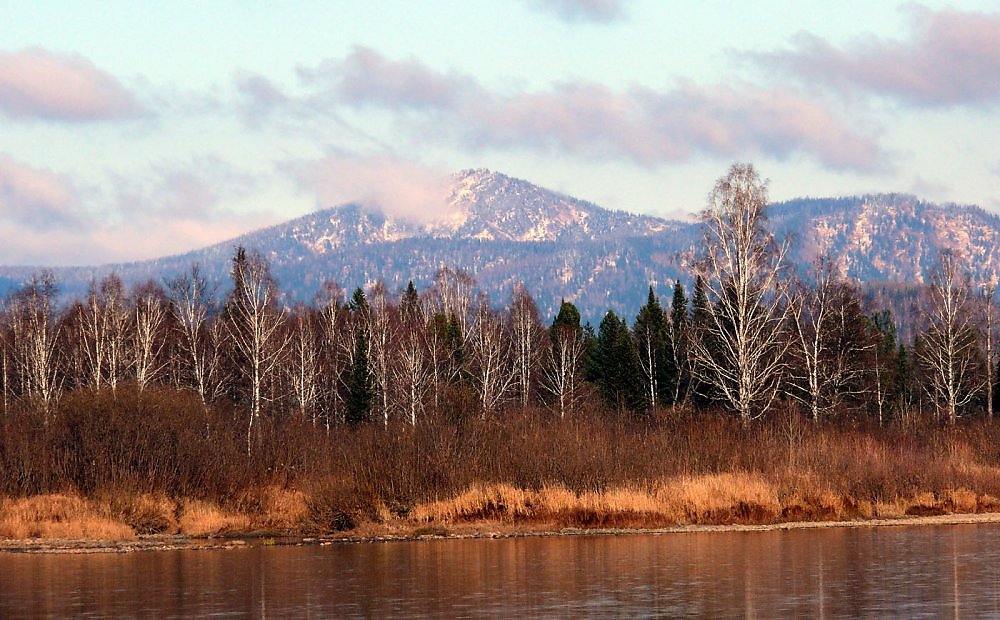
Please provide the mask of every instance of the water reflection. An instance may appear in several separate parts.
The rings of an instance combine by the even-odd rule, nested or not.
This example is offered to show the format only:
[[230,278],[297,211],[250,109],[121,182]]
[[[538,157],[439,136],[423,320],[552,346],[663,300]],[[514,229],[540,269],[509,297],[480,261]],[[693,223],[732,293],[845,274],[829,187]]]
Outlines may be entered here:
[[525,615],[563,616],[746,617],[1000,617],[1000,527],[972,525],[964,526],[839,529],[758,533],[714,533],[650,536],[544,538],[343,545],[323,547],[258,547],[220,551],[189,551],[63,556],[0,554],[0,617],[68,615],[183,617],[214,614],[266,617],[292,616],[301,617],[471,617]]

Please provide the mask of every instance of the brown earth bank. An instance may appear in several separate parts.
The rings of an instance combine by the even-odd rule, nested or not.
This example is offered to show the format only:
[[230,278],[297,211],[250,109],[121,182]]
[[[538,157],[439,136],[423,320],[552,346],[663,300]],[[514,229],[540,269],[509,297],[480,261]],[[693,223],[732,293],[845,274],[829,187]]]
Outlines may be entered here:
[[241,538],[252,537],[262,544],[300,544],[350,541],[408,540],[447,537],[497,537],[582,534],[671,533],[702,531],[760,530],[814,527],[980,523],[1000,523],[1000,500],[962,488],[938,494],[927,492],[887,502],[871,502],[838,495],[832,491],[804,492],[783,488],[757,474],[745,472],[681,477],[644,485],[631,485],[600,492],[576,493],[557,485],[532,491],[505,484],[477,484],[455,497],[417,504],[400,514],[380,505],[374,518],[337,531],[323,526],[313,508],[317,502],[300,491],[271,487],[259,490],[260,500],[252,510],[227,508],[202,500],[173,500],[163,496],[85,498],[74,494],[52,494],[0,501],[0,551],[63,553],[116,552],[148,550],[230,548],[246,544]]
[[789,404],[748,425],[721,410],[665,409],[638,416],[615,413],[588,401],[565,419],[543,408],[514,408],[481,419],[474,401],[463,404],[461,391],[446,408],[428,410],[416,425],[395,421],[324,427],[294,416],[264,416],[248,437],[245,412],[230,406],[205,406],[198,398],[181,391],[148,391],[141,394],[70,392],[48,415],[15,407],[0,418],[0,540],[113,540],[128,548],[145,545],[151,535],[168,541],[240,536],[357,539],[536,532],[759,525],[805,522],[843,522],[1000,512],[1000,422],[974,417],[951,426],[913,412],[880,425],[866,416],[839,414],[814,424]]

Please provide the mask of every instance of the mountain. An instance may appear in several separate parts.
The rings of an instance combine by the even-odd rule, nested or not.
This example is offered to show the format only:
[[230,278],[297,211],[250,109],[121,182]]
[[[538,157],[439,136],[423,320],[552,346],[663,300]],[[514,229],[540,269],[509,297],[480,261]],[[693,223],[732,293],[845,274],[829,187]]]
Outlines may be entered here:
[[[115,271],[128,282],[169,278],[198,263],[207,277],[224,287],[234,246],[241,245],[261,252],[270,262],[289,303],[311,300],[324,281],[334,280],[347,290],[383,279],[391,290],[402,290],[411,278],[419,288],[429,285],[438,269],[445,266],[469,271],[495,303],[506,303],[514,284],[522,280],[535,297],[543,316],[553,316],[561,297],[576,302],[585,318],[596,322],[608,308],[633,319],[651,282],[666,297],[674,278],[688,279],[688,267],[702,239],[699,225],[610,210],[488,170],[467,170],[455,175],[440,218],[420,223],[351,204],[327,209],[186,254],[142,262],[54,270],[67,294],[83,293],[91,279]],[[977,265],[994,264],[1000,233],[1000,218],[972,206],[934,205],[901,193],[830,199],[801,199],[775,204],[770,211],[770,225],[779,237],[791,240],[791,261],[804,268],[823,252],[829,252],[850,276],[868,284],[884,281],[920,283],[939,250],[948,246],[974,258]],[[0,268],[0,285],[12,286],[30,276],[31,268]]]
[[910,284],[924,283],[941,250],[948,249],[958,252],[964,259],[975,277],[980,277],[1000,262],[1000,217],[973,206],[949,204],[941,205],[926,202],[908,194],[878,194],[846,198],[798,199],[774,205],[771,210],[770,225],[777,235],[791,239],[792,260],[801,267],[811,264],[820,254],[827,252],[833,257],[846,275],[862,283],[887,281]]

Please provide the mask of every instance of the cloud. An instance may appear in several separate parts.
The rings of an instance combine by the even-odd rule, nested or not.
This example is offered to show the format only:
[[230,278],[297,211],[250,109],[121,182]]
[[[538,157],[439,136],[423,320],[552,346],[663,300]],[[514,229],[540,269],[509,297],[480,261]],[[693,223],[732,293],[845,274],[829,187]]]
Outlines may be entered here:
[[38,169],[17,161],[6,155],[0,153],[0,219],[37,231],[47,231],[58,228],[66,228],[80,223],[78,212],[79,197],[76,187],[68,178],[48,170]]
[[75,122],[94,121],[126,117],[138,113],[139,107],[131,94],[112,76],[96,67],[82,56],[57,54],[38,48],[32,48],[14,52],[0,52],[0,113],[11,118],[31,118]]
[[526,0],[527,4],[533,9],[549,12],[568,22],[596,22],[605,23],[622,19],[626,14],[627,0]]
[[261,185],[255,176],[241,172],[217,157],[198,157],[189,161],[156,166],[152,167],[147,175],[136,177],[116,175],[113,179],[114,203],[121,215],[130,220],[145,217],[157,219],[211,220],[230,215],[222,205],[247,197]]
[[339,100],[358,105],[400,105],[417,108],[438,108],[453,105],[464,92],[476,91],[479,87],[474,79],[457,74],[444,74],[436,72],[415,60],[391,61],[369,48],[358,45],[344,61],[328,60],[313,69],[300,67],[297,72],[307,86],[319,86],[334,91]]
[[36,170],[0,154],[0,236],[5,242],[0,248],[0,264],[89,265],[163,257],[217,243],[280,220],[277,213],[235,211],[229,206],[260,187],[254,176],[243,173],[212,157],[203,157],[187,162],[151,168],[146,174],[112,176],[108,186],[81,192],[68,177],[45,170]]
[[750,84],[703,86],[681,81],[666,89],[633,88],[620,93],[597,83],[578,81],[555,84],[546,90],[503,92],[491,90],[469,75],[439,72],[415,60],[388,60],[372,49],[358,47],[343,60],[329,60],[312,69],[299,69],[308,93],[304,98],[319,115],[337,104],[360,108],[378,108],[394,113],[404,132],[419,144],[449,140],[470,148],[526,149],[597,159],[622,159],[645,165],[684,161],[699,156],[741,157],[759,155],[783,159],[804,153],[833,168],[869,171],[881,167],[886,157],[870,132],[862,133],[856,121],[848,124],[819,103],[797,92],[779,88],[767,89]]
[[410,162],[388,154],[362,156],[341,152],[333,152],[318,160],[296,161],[285,164],[282,169],[295,180],[300,189],[315,196],[319,207],[329,207],[349,203],[355,203],[390,216],[417,223],[435,223],[452,214],[447,199],[451,183],[450,174],[425,165]]
[[957,105],[993,105],[1000,102],[1000,54],[996,51],[1000,36],[1000,12],[987,13],[965,12],[949,9],[934,11],[918,5],[910,5],[907,9],[911,26],[911,36],[906,40],[884,40],[869,34],[847,46],[838,47],[819,37],[805,33],[797,35],[790,50],[755,55],[751,57],[764,66],[778,68],[809,82],[825,85],[846,93],[860,90],[918,106],[937,107]]

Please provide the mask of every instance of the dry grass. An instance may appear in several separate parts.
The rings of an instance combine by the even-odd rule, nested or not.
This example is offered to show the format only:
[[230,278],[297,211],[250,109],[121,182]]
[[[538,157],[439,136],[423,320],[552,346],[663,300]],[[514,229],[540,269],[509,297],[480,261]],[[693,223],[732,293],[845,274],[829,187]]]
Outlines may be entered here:
[[60,494],[51,494],[25,498],[0,500],[0,538],[19,539],[33,538],[111,540],[125,540],[135,538],[135,533],[125,522],[111,517],[109,509],[77,496]]
[[306,495],[301,491],[271,486],[263,488],[260,499],[260,513],[254,524],[255,528],[262,529],[294,530],[302,527],[309,519],[309,504]]
[[520,489],[508,484],[476,484],[453,498],[418,504],[411,513],[411,520],[419,524],[452,524],[486,521],[502,523],[554,523],[566,526],[593,527],[655,527],[685,524],[765,524],[786,521],[863,519],[978,512],[985,506],[996,506],[996,499],[987,495],[980,496],[965,488],[950,490],[938,496],[929,492],[883,502],[848,497],[829,489],[813,490],[805,495],[780,488],[778,484],[757,473],[738,472],[672,478],[642,487],[634,485],[577,493],[559,485],[546,486],[537,491]]
[[532,521],[551,521],[566,525],[587,526],[643,526],[696,523],[768,522],[781,513],[775,487],[757,475],[737,473],[681,477],[646,486],[628,485],[601,491],[574,492],[561,485],[548,485],[536,491],[521,489],[508,484],[476,484],[454,498],[415,505],[411,515],[417,523],[452,523],[465,521],[490,520],[505,522]]
[[185,534],[193,536],[209,536],[239,532],[248,530],[251,522],[247,516],[224,510],[214,503],[198,500],[190,500],[182,503],[179,521],[180,531]]
[[0,536],[55,536],[116,537],[153,534],[225,535],[246,532],[412,531],[423,527],[490,522],[500,527],[621,527],[832,520],[1000,510],[1000,423],[968,419],[951,429],[925,420],[879,427],[862,418],[844,416],[816,426],[792,410],[747,426],[723,412],[683,410],[642,417],[619,416],[593,405],[564,420],[538,409],[510,410],[497,420],[465,415],[461,398],[415,426],[345,425],[324,434],[292,417],[266,416],[250,457],[245,453],[245,434],[232,424],[236,405],[222,403],[206,411],[198,398],[164,389],[138,399],[81,391],[68,395],[46,425],[29,410],[14,409],[0,420],[0,496],[36,499],[4,500]]

